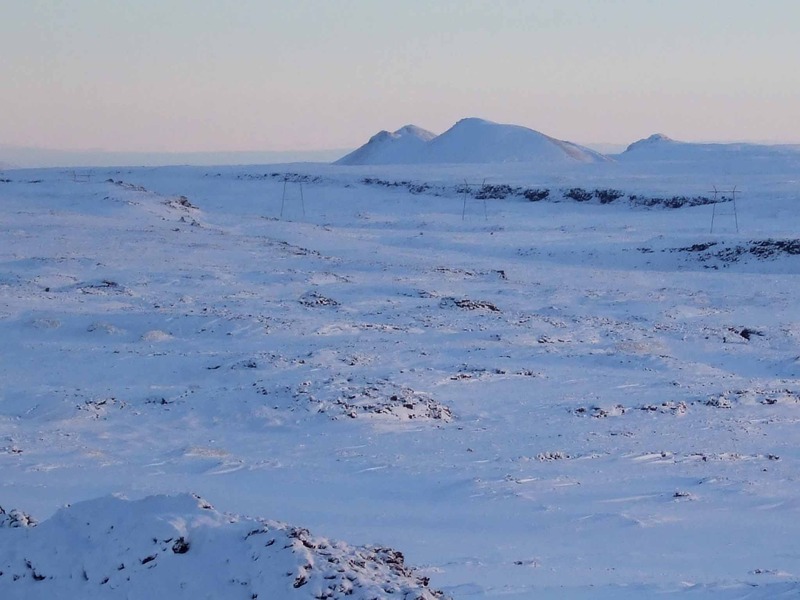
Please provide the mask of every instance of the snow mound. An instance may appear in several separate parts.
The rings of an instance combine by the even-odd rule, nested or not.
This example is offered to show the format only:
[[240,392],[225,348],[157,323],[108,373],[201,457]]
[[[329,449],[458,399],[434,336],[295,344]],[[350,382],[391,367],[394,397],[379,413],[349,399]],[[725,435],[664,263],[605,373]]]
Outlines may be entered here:
[[600,162],[611,160],[597,152],[570,142],[558,140],[537,131],[517,125],[501,124],[477,118],[467,118],[461,120],[443,134],[435,136],[429,132],[419,133],[419,129],[409,126],[394,133],[381,132],[372,137],[365,145],[339,160],[336,164],[349,165],[399,164],[482,164],[528,162],[563,164]]
[[349,165],[403,164],[414,162],[413,157],[417,156],[428,142],[437,136],[433,133],[412,124],[403,127],[394,132],[382,131],[372,136],[367,143],[339,160],[334,164]]
[[[299,406],[303,406],[313,413],[329,415],[332,420],[342,417],[413,422],[446,423],[453,420],[453,414],[450,408],[425,393],[384,380],[359,382],[350,377],[344,380],[330,379],[304,381],[291,392],[291,410]],[[281,390],[272,388],[260,381],[255,384],[256,391],[263,396],[281,395]],[[347,358],[354,364],[358,362],[358,357]]]
[[274,522],[219,513],[199,497],[187,494],[176,496],[152,496],[135,502],[112,497],[82,502],[61,510],[37,527],[0,528],[0,598],[48,599],[65,598],[252,598],[325,598],[429,600],[445,596],[427,587],[429,581],[405,565],[402,553],[388,548],[359,548],[313,536],[308,530]]
[[36,522],[31,516],[18,510],[13,509],[7,512],[0,506],[0,528],[19,528],[35,526]]

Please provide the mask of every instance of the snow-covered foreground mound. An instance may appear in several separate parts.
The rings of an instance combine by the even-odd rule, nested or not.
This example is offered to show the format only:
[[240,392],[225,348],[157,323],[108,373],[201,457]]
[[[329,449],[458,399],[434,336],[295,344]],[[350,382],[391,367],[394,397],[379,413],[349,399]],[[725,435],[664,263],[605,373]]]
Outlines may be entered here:
[[[800,242],[797,169],[737,162],[736,179],[712,166],[634,162],[540,171],[506,165],[459,167],[341,167],[328,165],[95,170],[91,175],[54,170],[5,172],[0,188],[0,501],[9,512],[0,523],[25,525],[24,509],[44,521],[36,528],[0,530],[4,555],[2,600],[24,598],[70,568],[69,600],[101,594],[134,573],[154,598],[168,596],[157,581],[166,565],[190,565],[182,574],[202,582],[231,551],[228,579],[257,579],[250,551],[279,552],[253,521],[230,522],[181,495],[193,490],[227,513],[269,516],[351,544],[400,549],[431,585],[458,600],[759,599],[797,597],[800,572],[800,452],[796,438],[800,416]],[[284,550],[282,584],[290,594],[308,594],[314,574],[329,573],[318,551],[308,547],[314,564],[307,584],[294,588],[304,555]],[[707,196],[712,184],[738,188],[738,233],[730,202],[716,206],[714,232],[709,231],[713,207],[691,199]],[[112,493],[135,499],[167,494],[179,500],[103,501]],[[120,545],[117,531],[130,531],[135,544]]]
[[445,132],[437,136],[416,126],[407,126],[393,133],[383,131],[375,135],[364,145],[336,162],[341,165],[424,164],[532,163],[544,163],[550,165],[601,162],[610,160],[599,153],[571,142],[561,141],[534,130],[517,125],[501,124],[477,118],[467,118],[461,120]]
[[194,600],[199,598],[298,599],[337,599],[370,600],[378,598],[409,600],[432,600],[444,596],[427,588],[427,578],[417,577],[400,552],[387,548],[355,548],[346,544],[316,537],[304,529],[273,522],[220,513],[198,497],[186,495],[172,497],[156,496],[133,502],[111,497],[84,502],[59,510],[54,516],[37,526],[13,513],[4,520],[0,511],[0,597],[50,600],[88,598],[164,598]]

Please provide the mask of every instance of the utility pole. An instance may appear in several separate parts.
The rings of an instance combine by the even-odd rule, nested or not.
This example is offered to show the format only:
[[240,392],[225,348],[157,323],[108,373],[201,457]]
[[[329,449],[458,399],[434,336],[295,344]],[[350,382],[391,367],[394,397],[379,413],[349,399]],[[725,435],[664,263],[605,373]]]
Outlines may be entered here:
[[[714,194],[714,200],[712,206],[712,213],[710,233],[714,232],[715,221],[717,214],[717,210],[716,208],[717,204],[725,200],[725,196],[722,196],[722,200],[718,200],[718,194],[731,194],[731,198],[733,209],[732,213],[734,217],[736,232],[739,233],[738,218],[736,201],[737,187],[736,185],[730,190],[718,190],[715,185],[712,193]],[[721,215],[727,213],[720,213]]]

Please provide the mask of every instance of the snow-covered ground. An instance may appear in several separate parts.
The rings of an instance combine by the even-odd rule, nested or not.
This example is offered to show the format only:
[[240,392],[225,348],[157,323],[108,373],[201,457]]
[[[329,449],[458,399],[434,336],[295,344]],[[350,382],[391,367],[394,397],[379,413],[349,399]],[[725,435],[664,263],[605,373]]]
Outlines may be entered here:
[[[166,589],[171,598],[244,597],[275,585],[272,597],[314,597],[338,572],[318,567],[308,585],[292,587],[304,567],[324,564],[317,549],[337,548],[337,559],[368,570],[346,573],[379,596],[416,598],[424,580],[453,598],[787,598],[800,596],[800,454],[797,430],[800,413],[800,176],[800,154],[787,152],[766,161],[741,155],[698,161],[639,159],[547,170],[531,165],[352,167],[317,165],[93,170],[91,179],[71,170],[5,171],[0,187],[0,507],[0,598],[154,597]],[[260,527],[296,542],[287,532],[308,529],[317,548],[272,554],[245,535]],[[718,205],[711,234],[712,204],[666,208],[669,198],[709,198],[712,187],[737,189],[738,234],[730,201]],[[606,204],[563,197],[572,188],[618,190],[625,195]],[[416,570],[401,567],[385,548],[397,549]],[[196,493],[217,507],[204,510],[188,493]],[[541,202],[523,197],[533,190],[550,192]],[[23,514],[31,514],[41,524],[25,528]],[[266,526],[258,518],[291,523]],[[173,550],[180,537],[189,551]]]

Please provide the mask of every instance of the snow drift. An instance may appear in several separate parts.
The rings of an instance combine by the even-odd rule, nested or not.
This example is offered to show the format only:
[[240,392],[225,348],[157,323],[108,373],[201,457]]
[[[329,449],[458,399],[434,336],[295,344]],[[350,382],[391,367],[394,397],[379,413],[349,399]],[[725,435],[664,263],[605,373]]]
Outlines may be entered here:
[[537,131],[517,125],[501,124],[477,118],[467,118],[460,121],[438,137],[415,126],[407,126],[393,133],[381,132],[372,137],[366,144],[336,162],[341,165],[414,164],[468,164],[534,162],[552,164],[565,164],[599,162],[610,160],[602,154],[570,142],[558,140]]

